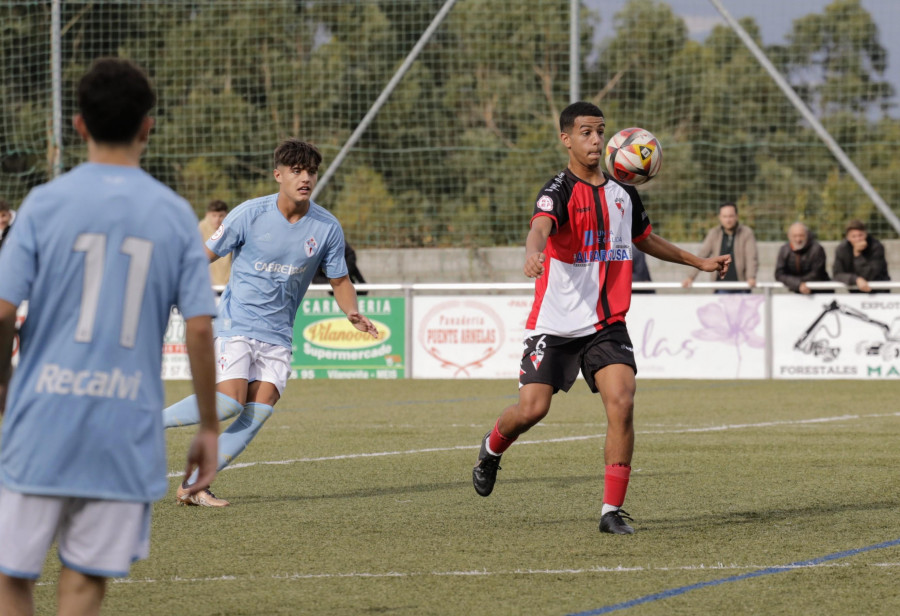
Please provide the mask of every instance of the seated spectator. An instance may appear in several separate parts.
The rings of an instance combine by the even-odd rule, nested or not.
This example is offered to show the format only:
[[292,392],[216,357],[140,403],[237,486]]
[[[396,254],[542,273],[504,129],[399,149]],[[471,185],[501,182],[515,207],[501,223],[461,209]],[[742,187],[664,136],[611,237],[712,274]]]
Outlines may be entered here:
[[14,213],[11,209],[10,204],[4,199],[0,198],[0,247],[1,247],[9,232],[14,218]]
[[[366,282],[357,265],[356,254],[354,250],[347,241],[345,243],[345,259],[348,269],[348,275],[351,282],[355,284],[365,284]],[[329,284],[329,280],[324,271],[321,267],[314,275],[312,282],[314,284]],[[361,291],[357,290],[357,296],[367,295],[368,291]],[[333,294],[330,290],[329,294]]]
[[[652,282],[645,254],[633,245],[632,248],[632,282]],[[655,293],[654,289],[633,289],[631,293]]]
[[867,232],[865,224],[859,220],[851,220],[847,225],[845,231],[845,239],[837,246],[833,266],[833,279],[849,286],[856,286],[859,290],[850,292],[874,292],[868,283],[871,281],[890,281],[883,244]]
[[[718,278],[717,272],[712,274],[711,281],[738,282],[746,282],[751,288],[755,287],[758,267],[758,255],[756,239],[752,228],[739,223],[737,205],[726,202],[719,206],[718,217],[720,224],[709,231],[697,254],[700,258],[729,254],[732,258],[732,264],[723,278]],[[692,269],[690,275],[681,283],[684,288],[690,287],[700,270]],[[750,290],[717,290],[717,293],[746,293]]]
[[[228,212],[228,206],[224,201],[218,200],[213,200],[208,204],[205,216],[198,224],[198,228],[204,241],[210,238],[216,230],[220,227]],[[211,264],[209,269],[212,286],[223,286],[227,284],[230,276],[232,256],[230,253]]]
[[[775,278],[793,292],[808,294],[813,292],[806,283],[816,281],[829,281],[826,269],[826,256],[823,247],[814,238],[806,225],[795,221],[788,230],[788,243],[784,244],[779,250],[776,261]],[[830,292],[826,290],[820,292]]]

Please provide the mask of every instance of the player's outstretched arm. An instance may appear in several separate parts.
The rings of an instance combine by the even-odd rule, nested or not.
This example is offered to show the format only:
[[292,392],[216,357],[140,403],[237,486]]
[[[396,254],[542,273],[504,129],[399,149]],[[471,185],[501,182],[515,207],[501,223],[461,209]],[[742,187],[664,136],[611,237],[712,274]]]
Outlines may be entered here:
[[368,333],[374,338],[378,338],[378,333],[377,329],[371,321],[359,312],[357,296],[354,286],[347,275],[343,277],[329,280],[333,290],[335,299],[341,309],[346,315],[349,321],[360,331]]
[[16,312],[16,306],[4,300],[0,300],[0,416],[2,416],[5,410],[8,384],[11,374],[11,364],[12,350],[15,334]]
[[546,256],[543,252],[553,228],[553,220],[546,216],[539,216],[533,220],[529,233],[526,239],[526,252],[525,263],[523,269],[524,274],[531,278],[539,278],[543,273]]
[[193,383],[200,416],[200,425],[188,451],[185,480],[190,477],[195,468],[198,472],[197,480],[187,488],[190,493],[194,493],[209,486],[215,477],[218,462],[217,451],[219,429],[216,408],[215,379],[215,360],[211,316],[197,316],[186,320],[186,343]]
[[694,267],[702,271],[711,272],[718,272],[720,277],[724,277],[731,263],[731,255],[722,255],[706,258],[700,258],[655,234],[651,233],[648,237],[637,243],[638,248],[644,252],[661,260]]

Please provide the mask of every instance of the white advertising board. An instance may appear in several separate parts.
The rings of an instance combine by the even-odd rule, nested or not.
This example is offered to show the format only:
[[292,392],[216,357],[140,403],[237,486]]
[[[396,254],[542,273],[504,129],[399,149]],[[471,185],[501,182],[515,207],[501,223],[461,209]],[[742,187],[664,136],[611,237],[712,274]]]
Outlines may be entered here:
[[185,321],[178,308],[172,307],[166,331],[164,335],[161,373],[163,380],[189,380],[191,376],[189,361],[185,341]]
[[[752,379],[766,378],[765,295],[755,294],[635,294],[627,320],[637,362],[639,378]],[[895,294],[821,294],[809,296],[772,295],[772,378],[789,379],[900,379],[900,300]],[[410,361],[413,378],[480,379],[517,379],[525,324],[531,305],[532,296],[413,296]],[[173,310],[163,348],[163,379],[190,379],[190,370],[184,344],[184,320]]]
[[517,378],[525,323],[531,304],[531,296],[466,296],[417,296],[413,298],[412,359],[413,378]]
[[[765,378],[765,360],[764,296],[754,294],[680,295],[635,295],[628,317],[628,326],[634,347],[640,378],[693,378],[702,379]],[[415,297],[413,301],[414,318],[412,360],[414,378],[517,378],[525,323],[532,301],[531,296],[451,296],[445,297]]]
[[765,378],[765,296],[758,294],[701,294],[683,296],[638,294],[634,296],[627,318],[629,333],[634,345],[639,378],[747,379]]
[[773,378],[788,379],[900,379],[900,297],[890,294],[818,294],[806,296],[773,296]]

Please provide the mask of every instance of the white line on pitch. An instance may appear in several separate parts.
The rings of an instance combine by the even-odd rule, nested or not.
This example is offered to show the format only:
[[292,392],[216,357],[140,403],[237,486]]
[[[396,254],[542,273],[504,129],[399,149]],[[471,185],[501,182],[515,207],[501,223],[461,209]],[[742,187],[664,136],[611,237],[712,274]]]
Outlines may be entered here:
[[[700,564],[666,567],[639,566],[593,567],[570,569],[528,569],[524,568],[494,571],[484,570],[408,572],[391,571],[379,572],[307,573],[286,573],[267,576],[241,575],[227,575],[212,577],[188,577],[176,576],[158,579],[148,578],[116,578],[111,581],[117,584],[141,584],[183,582],[187,583],[269,579],[278,580],[299,580],[361,578],[402,578],[432,576],[441,577],[469,577],[531,575],[577,575],[603,573],[627,573],[681,571],[706,571],[785,569],[844,568],[877,567],[891,568],[900,567],[900,562],[870,563],[853,564],[855,563],[822,563],[807,565],[746,565],[717,563],[713,564]],[[37,586],[54,586],[57,582],[50,580],[38,582]]]
[[638,566],[592,567],[569,569],[528,569],[524,568],[492,571],[482,569],[454,571],[403,572],[397,571],[373,572],[315,573],[283,573],[264,577],[254,576],[230,576],[190,578],[177,576],[169,579],[118,579],[117,583],[191,582],[224,581],[232,581],[238,579],[263,579],[286,580],[363,578],[401,578],[430,576],[443,577],[472,577],[528,575],[576,575],[606,573],[625,573],[687,571],[706,571],[784,569],[843,568],[869,566],[898,567],[900,563],[855,564],[849,563],[821,563],[810,565],[746,565],[717,563],[708,565],[704,564],[666,567]]
[[[716,432],[741,429],[794,425],[803,425],[887,417],[900,417],[900,412],[892,413],[866,414],[862,415],[854,414],[806,419],[762,422],[757,423],[735,424],[690,428],[681,428],[665,430],[638,430],[637,435],[653,435],[695,433]],[[221,470],[244,468],[259,465],[283,465],[299,463],[330,461],[443,452],[479,449],[480,444],[392,451],[372,452],[292,459],[277,461],[263,461],[232,464]],[[561,437],[548,439],[516,441],[520,445],[546,444],[589,440],[603,438],[605,434],[601,434]],[[183,471],[170,471],[168,478],[182,477]]]

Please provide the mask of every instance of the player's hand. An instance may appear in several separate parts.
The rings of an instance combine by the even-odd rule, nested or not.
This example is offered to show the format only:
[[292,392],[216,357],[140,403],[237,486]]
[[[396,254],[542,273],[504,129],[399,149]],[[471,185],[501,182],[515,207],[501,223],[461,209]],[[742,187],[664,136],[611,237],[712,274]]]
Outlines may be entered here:
[[802,294],[811,294],[811,290],[805,282],[801,282],[798,288],[798,291]]
[[868,293],[872,290],[868,282],[865,278],[861,277],[857,277],[856,284],[857,287],[860,291]]
[[523,270],[524,274],[530,278],[539,278],[544,272],[544,267],[543,263],[545,262],[546,256],[543,252],[536,252],[527,257]]
[[214,479],[217,471],[218,459],[217,455],[218,445],[218,430],[200,428],[194,438],[188,452],[184,481],[188,480],[195,469],[199,472],[195,483],[185,487],[191,495],[208,487]]
[[718,276],[721,280],[725,276],[731,264],[731,255],[721,255],[716,257],[705,259],[698,268],[702,271],[711,272],[718,272]]
[[379,335],[377,329],[374,325],[367,317],[357,312],[352,312],[347,315],[348,320],[352,323],[357,330],[368,333],[374,338],[378,339]]

